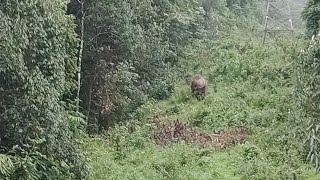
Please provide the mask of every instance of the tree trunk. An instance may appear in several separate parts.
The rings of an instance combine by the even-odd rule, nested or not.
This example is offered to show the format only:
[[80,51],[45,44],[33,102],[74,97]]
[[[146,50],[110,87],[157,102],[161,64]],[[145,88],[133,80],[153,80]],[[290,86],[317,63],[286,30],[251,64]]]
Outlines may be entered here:
[[78,71],[77,80],[78,78],[77,87],[77,99],[76,103],[77,111],[79,111],[80,98],[81,80],[81,70],[82,56],[83,52],[84,36],[84,20],[85,16],[84,9],[84,0],[79,1],[80,4],[81,2],[81,23],[80,40],[80,46],[78,60]]

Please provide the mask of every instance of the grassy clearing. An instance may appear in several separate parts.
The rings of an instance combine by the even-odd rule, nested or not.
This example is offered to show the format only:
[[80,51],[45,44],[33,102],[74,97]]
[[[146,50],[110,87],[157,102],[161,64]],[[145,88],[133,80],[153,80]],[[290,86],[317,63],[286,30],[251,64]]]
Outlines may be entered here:
[[[89,163],[92,169],[91,179],[240,179],[320,179],[311,167],[304,162],[305,153],[299,140],[294,137],[296,122],[292,99],[293,84],[292,75],[292,59],[290,54],[294,54],[299,49],[299,45],[284,41],[269,47],[262,47],[258,39],[242,36],[243,39],[231,38],[235,41],[226,41],[215,46],[195,42],[194,44],[185,50],[185,58],[180,60],[182,69],[191,74],[202,71],[204,76],[209,80],[209,94],[204,101],[199,101],[191,96],[189,88],[182,79],[177,83],[175,91],[169,99],[159,102],[146,102],[133,116],[133,121],[124,125],[120,125],[111,130],[105,138],[89,139],[86,149],[89,154]],[[173,121],[177,119],[189,123],[198,130],[204,132],[215,132],[228,127],[235,127],[239,126],[248,128],[249,137],[246,143],[223,150],[203,149],[194,146],[181,143],[164,148],[156,146],[152,140],[152,121],[155,114],[163,121]],[[245,49],[239,51],[239,46]],[[242,43],[248,42],[249,46]]]

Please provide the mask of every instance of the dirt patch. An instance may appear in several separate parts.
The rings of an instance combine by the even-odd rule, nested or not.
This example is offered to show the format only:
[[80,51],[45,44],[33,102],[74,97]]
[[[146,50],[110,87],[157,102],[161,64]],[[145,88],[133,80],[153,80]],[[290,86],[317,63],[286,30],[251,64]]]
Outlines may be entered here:
[[154,137],[155,141],[158,145],[165,146],[171,143],[179,142],[183,141],[189,143],[197,144],[201,147],[206,148],[211,147],[219,149],[223,149],[235,144],[241,143],[245,141],[247,136],[246,130],[243,128],[228,128],[218,133],[200,133],[191,127],[186,123],[181,122],[177,120],[177,121],[169,123],[163,123],[159,121],[155,121]]

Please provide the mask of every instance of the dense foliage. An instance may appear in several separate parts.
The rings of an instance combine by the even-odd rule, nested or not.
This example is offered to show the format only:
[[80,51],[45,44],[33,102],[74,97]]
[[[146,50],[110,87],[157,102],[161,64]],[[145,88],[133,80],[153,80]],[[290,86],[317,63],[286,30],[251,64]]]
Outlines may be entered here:
[[315,165],[318,171],[320,170],[320,166],[319,145],[320,142],[319,137],[319,126],[320,128],[319,115],[320,110],[319,107],[319,97],[320,83],[319,79],[320,49],[319,25],[320,19],[320,2],[318,1],[310,0],[305,8],[303,12],[303,17],[306,22],[306,26],[307,30],[306,34],[308,38],[312,37],[310,42],[305,49],[301,51],[299,58],[296,64],[297,81],[296,94],[296,98],[299,109],[301,110],[299,115],[301,120],[300,126],[301,130],[304,134],[299,136],[305,141],[305,144],[307,154],[306,158]]
[[69,127],[68,113],[61,102],[63,96],[71,92],[74,85],[74,76],[76,60],[75,56],[77,41],[72,18],[65,15],[66,7],[66,2],[61,0],[47,1],[40,0],[32,1],[19,1],[10,1],[2,2],[0,8],[0,101],[0,146],[1,154],[0,159],[1,163],[0,179],[82,179],[85,174],[82,154]]
[[320,39],[318,35],[314,40],[312,40],[307,50],[301,54],[301,56],[298,62],[297,83],[297,98],[299,105],[300,109],[302,109],[302,122],[305,128],[304,132],[306,133],[305,140],[308,153],[307,159],[314,163],[319,171],[320,167],[319,160],[320,160],[319,151],[318,147],[320,142],[319,137],[319,111],[320,113],[319,104],[319,92],[320,84],[319,80],[320,48]]
[[303,20],[307,23],[306,24],[307,32],[306,33],[309,38],[313,35],[317,34],[319,32],[320,24],[320,4],[318,0],[309,0],[307,3],[307,4],[302,13]]

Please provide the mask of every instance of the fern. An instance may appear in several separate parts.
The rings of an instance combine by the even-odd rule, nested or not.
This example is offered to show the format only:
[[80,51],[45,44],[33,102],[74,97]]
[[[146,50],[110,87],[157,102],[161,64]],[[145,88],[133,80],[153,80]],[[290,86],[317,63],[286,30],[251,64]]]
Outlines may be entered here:
[[10,175],[12,171],[14,166],[13,163],[8,155],[2,154],[0,154],[0,177],[6,177]]

